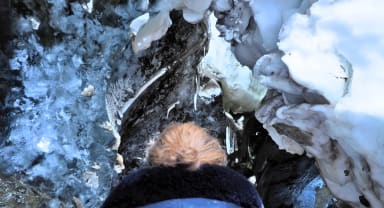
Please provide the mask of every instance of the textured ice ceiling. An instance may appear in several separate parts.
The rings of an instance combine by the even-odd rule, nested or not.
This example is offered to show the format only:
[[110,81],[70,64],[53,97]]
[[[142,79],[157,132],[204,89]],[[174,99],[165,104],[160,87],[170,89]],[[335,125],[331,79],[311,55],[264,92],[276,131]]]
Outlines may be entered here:
[[[324,180],[333,194],[355,207],[369,206],[376,207],[384,207],[384,131],[384,101],[381,90],[384,86],[383,60],[384,48],[384,19],[382,9],[384,5],[380,0],[361,1],[357,0],[321,0],[317,1],[303,0],[217,0],[212,2],[211,7],[218,19],[217,27],[225,40],[232,43],[232,51],[240,63],[250,69],[238,68],[235,63],[222,65],[220,60],[229,60],[222,43],[212,41],[206,58],[203,62],[203,74],[222,84],[223,97],[235,98],[226,100],[227,106],[236,106],[235,112],[256,110],[255,116],[260,120],[278,146],[294,154],[305,154],[309,157],[314,157]],[[173,1],[159,1],[155,10],[160,11],[159,15],[165,15],[172,9],[183,10],[184,18],[191,23],[197,22],[208,8],[197,1],[175,0]],[[158,34],[170,26],[164,23],[163,17],[153,15],[147,24],[158,21],[162,28],[153,28],[152,34]],[[255,88],[260,84],[269,89],[266,95],[263,93],[255,94]],[[255,87],[250,87],[247,75],[251,69],[256,82]],[[147,34],[146,39],[156,40],[159,36]],[[250,93],[246,100],[238,95]],[[236,77],[242,77],[243,82],[236,83]],[[260,96],[253,100],[251,96]],[[208,19],[207,12],[203,19]],[[262,103],[254,103],[262,99]],[[143,30],[148,28],[144,25]]]

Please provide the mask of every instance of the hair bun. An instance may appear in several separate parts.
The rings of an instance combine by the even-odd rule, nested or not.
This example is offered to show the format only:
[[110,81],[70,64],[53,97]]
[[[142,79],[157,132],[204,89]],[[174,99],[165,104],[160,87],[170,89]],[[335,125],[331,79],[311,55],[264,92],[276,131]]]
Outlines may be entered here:
[[151,164],[157,166],[174,166],[178,164],[190,164],[192,169],[197,169],[203,164],[207,164],[226,165],[226,161],[227,161],[225,152],[222,148],[217,138],[213,137],[206,132],[206,130],[192,123],[176,123],[167,127],[160,135],[159,139],[150,145],[147,150],[147,161]]

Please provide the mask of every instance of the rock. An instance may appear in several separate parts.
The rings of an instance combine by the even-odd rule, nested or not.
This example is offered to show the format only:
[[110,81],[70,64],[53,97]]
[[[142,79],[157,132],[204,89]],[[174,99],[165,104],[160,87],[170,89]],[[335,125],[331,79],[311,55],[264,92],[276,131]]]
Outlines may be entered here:
[[47,207],[49,203],[50,198],[46,194],[42,193],[32,186],[26,184],[19,180],[14,176],[8,176],[0,175],[0,207]]

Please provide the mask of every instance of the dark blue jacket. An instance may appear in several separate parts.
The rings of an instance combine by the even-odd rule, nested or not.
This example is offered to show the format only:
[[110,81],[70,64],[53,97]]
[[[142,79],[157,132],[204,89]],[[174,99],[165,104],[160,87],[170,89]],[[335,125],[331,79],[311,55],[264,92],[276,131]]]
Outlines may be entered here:
[[176,167],[159,167],[145,168],[134,171],[122,179],[122,181],[110,194],[102,206],[104,208],[122,208],[139,207],[167,200],[176,199],[196,198],[211,199],[231,203],[243,207],[252,207],[256,208],[263,207],[261,200],[254,186],[243,176],[230,168],[216,165],[203,165],[198,170],[192,171],[187,169],[185,165],[180,165]]
[[180,199],[175,199],[167,200],[143,206],[142,208],[241,208],[241,207],[232,203],[211,199],[203,198],[184,198]]

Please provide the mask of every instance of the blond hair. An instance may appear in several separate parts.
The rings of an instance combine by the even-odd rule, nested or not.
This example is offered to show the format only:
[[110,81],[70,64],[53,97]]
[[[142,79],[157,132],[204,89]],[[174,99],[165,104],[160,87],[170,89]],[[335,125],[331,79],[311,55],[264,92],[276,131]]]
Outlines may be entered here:
[[151,144],[147,149],[147,161],[151,164],[157,166],[163,165],[164,166],[174,166],[178,164],[191,164],[190,169],[198,169],[203,164],[213,164],[226,166],[227,160],[226,154],[219,143],[218,139],[208,134],[206,130],[192,123],[176,123],[169,126],[161,133],[159,138]]

